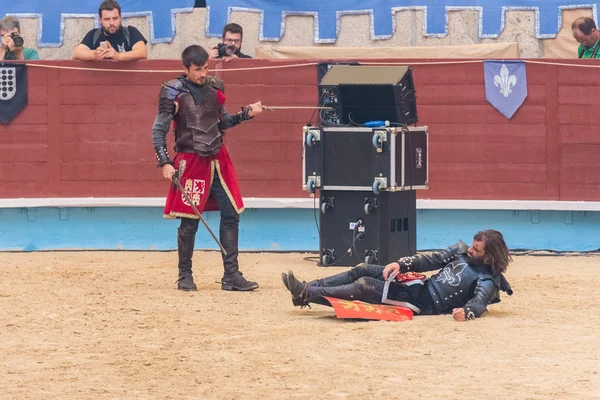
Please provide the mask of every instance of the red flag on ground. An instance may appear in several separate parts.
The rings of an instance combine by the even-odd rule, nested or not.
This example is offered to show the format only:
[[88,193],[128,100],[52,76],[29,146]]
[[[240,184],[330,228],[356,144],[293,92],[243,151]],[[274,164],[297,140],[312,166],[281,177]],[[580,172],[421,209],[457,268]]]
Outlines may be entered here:
[[337,318],[380,320],[391,321],[402,321],[411,320],[413,316],[413,311],[405,307],[385,305],[381,305],[366,303],[359,301],[351,301],[338,299],[330,297],[322,297],[325,299],[331,304],[335,311]]

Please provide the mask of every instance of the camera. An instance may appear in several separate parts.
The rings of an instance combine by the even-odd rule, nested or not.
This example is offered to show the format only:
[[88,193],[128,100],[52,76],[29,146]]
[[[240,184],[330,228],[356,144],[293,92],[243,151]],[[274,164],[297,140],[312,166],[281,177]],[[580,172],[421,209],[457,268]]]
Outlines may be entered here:
[[235,46],[231,45],[227,45],[223,43],[218,43],[217,45],[219,57],[221,58],[235,54],[236,50]]
[[12,37],[13,42],[16,47],[23,47],[24,41],[23,39],[18,33],[14,32],[10,34],[11,39]]

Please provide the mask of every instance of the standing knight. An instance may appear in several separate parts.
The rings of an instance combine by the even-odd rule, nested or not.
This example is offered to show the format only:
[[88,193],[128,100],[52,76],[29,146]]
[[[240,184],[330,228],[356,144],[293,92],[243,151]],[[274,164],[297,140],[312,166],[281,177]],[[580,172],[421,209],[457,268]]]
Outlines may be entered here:
[[[182,52],[182,61],[185,74],[163,84],[159,96],[158,113],[152,129],[152,138],[157,158],[163,177],[171,182],[175,173],[191,200],[199,211],[220,210],[220,241],[227,254],[223,256],[224,274],[221,281],[221,290],[250,291],[258,289],[258,284],[247,280],[239,270],[238,257],[239,215],[244,209],[234,166],[223,143],[224,130],[235,126],[262,112],[261,102],[251,104],[235,114],[228,114],[224,108],[225,96],[223,82],[208,74],[208,52],[199,45],[191,45]],[[164,214],[165,218],[181,218],[177,236],[179,264],[178,290],[193,291],[197,289],[192,273],[192,259],[199,218],[181,193],[172,185],[167,196]],[[166,137],[172,121],[174,126],[176,157],[171,161],[166,146]]]

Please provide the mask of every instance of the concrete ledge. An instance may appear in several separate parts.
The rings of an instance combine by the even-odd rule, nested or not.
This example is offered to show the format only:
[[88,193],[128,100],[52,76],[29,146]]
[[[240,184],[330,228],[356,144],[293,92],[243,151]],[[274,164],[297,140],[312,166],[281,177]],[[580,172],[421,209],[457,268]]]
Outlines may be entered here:
[[[417,209],[465,210],[533,210],[572,211],[600,211],[600,202],[576,201],[541,201],[509,200],[465,200],[417,199]],[[121,198],[90,198],[30,198],[0,199],[0,208],[28,208],[51,207],[63,208],[76,207],[164,207],[165,197]],[[245,208],[268,209],[309,209],[315,207],[315,199],[311,198],[244,198]]]
[[[163,218],[162,207],[97,207],[91,202],[87,207],[41,207],[0,209],[0,251],[75,250],[176,250],[178,221]],[[510,249],[548,250],[555,251],[597,251],[599,246],[597,239],[600,235],[600,212],[541,210],[475,210],[453,209],[422,209],[417,212],[417,249],[440,249],[460,239],[469,243],[475,232],[484,229],[496,229],[502,232]],[[320,244],[318,222],[318,211],[310,208],[249,208],[240,218],[240,249],[246,251],[318,251]],[[196,237],[196,249],[216,249],[215,242],[205,229],[200,229]],[[219,212],[205,212],[204,217],[213,231],[218,233],[220,225]]]

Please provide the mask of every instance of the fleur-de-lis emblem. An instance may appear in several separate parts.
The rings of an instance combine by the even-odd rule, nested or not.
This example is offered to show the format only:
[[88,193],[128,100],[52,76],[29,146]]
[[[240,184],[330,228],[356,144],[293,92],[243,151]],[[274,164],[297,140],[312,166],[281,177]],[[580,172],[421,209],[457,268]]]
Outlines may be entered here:
[[517,80],[516,75],[510,75],[508,69],[505,64],[503,64],[500,71],[500,75],[494,75],[494,85],[500,88],[500,92],[502,93],[504,97],[508,97],[512,92],[511,86],[512,87],[516,86]]

